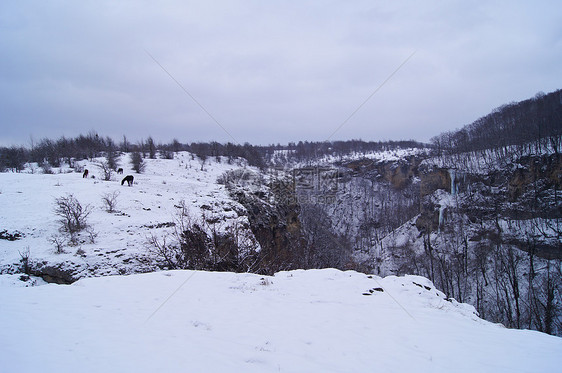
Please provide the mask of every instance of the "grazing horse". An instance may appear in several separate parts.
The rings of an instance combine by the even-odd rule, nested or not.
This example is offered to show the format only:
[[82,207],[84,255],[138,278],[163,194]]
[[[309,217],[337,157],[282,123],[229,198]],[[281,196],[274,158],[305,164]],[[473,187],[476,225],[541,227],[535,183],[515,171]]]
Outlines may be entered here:
[[119,168],[117,171],[117,174],[123,174],[123,168]]
[[83,178],[87,178],[88,176],[89,171],[86,169],[85,169],[83,173]]
[[124,178],[123,179],[121,185],[124,185],[125,181],[128,183],[128,186],[132,186],[133,184],[134,177],[132,175],[128,175]]

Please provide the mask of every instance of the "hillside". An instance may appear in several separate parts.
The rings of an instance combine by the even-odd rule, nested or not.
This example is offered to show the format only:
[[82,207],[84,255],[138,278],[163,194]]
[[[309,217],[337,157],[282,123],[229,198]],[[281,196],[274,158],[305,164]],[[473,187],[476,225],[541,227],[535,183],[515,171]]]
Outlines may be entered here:
[[[455,154],[451,156],[410,154],[394,160],[380,160],[364,157],[332,164],[340,176],[328,203],[301,204],[301,218],[308,228],[322,227],[338,238],[341,255],[358,270],[383,276],[413,274],[429,278],[448,296],[475,306],[482,317],[511,327],[535,329],[558,335],[562,334],[562,300],[560,291],[562,284],[562,204],[559,191],[562,178],[562,159],[558,153],[533,153],[507,159],[492,151]],[[303,185],[299,191],[306,202],[327,194],[325,189]],[[322,240],[317,228],[310,236],[314,242],[321,242],[325,251],[335,246]]]
[[[44,174],[37,170],[32,175],[30,169],[21,173],[0,173],[0,204],[3,208],[0,217],[0,231],[6,230],[8,234],[20,233],[22,237],[14,241],[0,239],[0,269],[5,273],[20,272],[22,255],[28,255],[31,271],[38,275],[47,276],[54,282],[68,283],[82,277],[143,272],[155,270],[161,265],[149,249],[151,236],[161,238],[172,233],[180,213],[198,222],[208,230],[226,230],[233,226],[237,227],[240,237],[247,234],[247,218],[242,215],[244,208],[229,197],[224,186],[216,183],[216,179],[225,171],[245,167],[243,159],[231,164],[214,160],[203,164],[189,153],[177,153],[174,160],[162,159],[145,160],[146,168],[143,174],[136,174],[130,169],[129,154],[122,156],[119,162],[125,170],[123,175],[113,173],[111,181],[101,181],[101,169],[95,166],[95,160],[78,162],[77,170],[89,169],[90,177],[83,179],[81,173],[63,166],[54,170],[54,174]],[[88,228],[77,235],[73,243],[66,232],[61,232],[60,217],[55,214],[56,199],[72,194],[83,207],[90,206],[91,212],[87,218]],[[115,193],[115,211],[109,213],[101,198]],[[134,185],[130,187],[119,183],[125,174],[134,174]],[[62,241],[62,253],[58,253],[53,238]]]

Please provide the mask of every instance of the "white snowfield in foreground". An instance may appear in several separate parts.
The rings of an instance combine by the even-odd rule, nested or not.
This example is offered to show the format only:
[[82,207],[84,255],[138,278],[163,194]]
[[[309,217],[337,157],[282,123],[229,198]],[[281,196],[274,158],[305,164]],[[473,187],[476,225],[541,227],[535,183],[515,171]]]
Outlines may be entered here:
[[0,276],[0,372],[354,372],[556,372],[562,367],[562,339],[533,331],[511,330],[479,319],[469,305],[446,301],[427,279],[415,276],[381,278],[357,273],[329,269],[283,272],[271,277],[248,274],[172,271],[135,275],[83,279],[71,285],[48,285],[32,287],[12,287],[9,275]]

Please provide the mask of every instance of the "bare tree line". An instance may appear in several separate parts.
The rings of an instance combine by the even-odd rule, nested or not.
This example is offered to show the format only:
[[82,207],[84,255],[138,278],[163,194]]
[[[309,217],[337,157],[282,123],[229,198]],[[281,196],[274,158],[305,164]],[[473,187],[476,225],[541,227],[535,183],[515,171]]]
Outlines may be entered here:
[[456,131],[445,132],[432,138],[431,142],[437,154],[450,156],[462,153],[475,152],[484,152],[492,149],[496,156],[502,159],[513,159],[529,154],[560,153],[562,142],[562,90],[558,90],[548,94],[539,93],[533,98],[500,106],[489,114],[484,116]]
[[364,153],[371,151],[412,147],[424,147],[425,145],[411,140],[406,141],[367,142],[360,140],[325,142],[303,142],[262,146],[257,146],[246,143],[242,144],[210,142],[202,142],[182,143],[175,139],[168,143],[156,143],[151,136],[135,143],[130,141],[125,135],[119,143],[108,137],[103,137],[95,132],[91,132],[86,135],[80,135],[74,138],[61,137],[57,140],[49,139],[43,139],[39,141],[31,140],[29,146],[21,146],[0,147],[0,171],[8,170],[14,172],[22,171],[28,162],[35,162],[41,166],[58,167],[64,162],[72,167],[75,160],[91,159],[106,156],[111,161],[120,152],[140,154],[142,158],[154,159],[159,155],[163,158],[169,159],[173,158],[173,153],[181,151],[190,151],[203,160],[213,157],[220,161],[220,157],[227,157],[229,162],[236,158],[245,158],[250,165],[263,169],[275,162],[294,162],[311,161],[316,158],[327,155],[341,156],[345,154],[358,153]]

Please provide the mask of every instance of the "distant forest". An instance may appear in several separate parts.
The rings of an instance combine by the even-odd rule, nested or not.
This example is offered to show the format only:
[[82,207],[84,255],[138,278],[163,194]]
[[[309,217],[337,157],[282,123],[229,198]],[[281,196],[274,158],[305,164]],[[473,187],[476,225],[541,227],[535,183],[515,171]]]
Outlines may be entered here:
[[432,145],[439,154],[453,154],[482,151],[492,149],[504,156],[510,155],[519,156],[530,153],[539,154],[545,152],[559,153],[562,139],[562,89],[548,94],[539,93],[533,98],[500,106],[489,114],[458,130],[440,134],[431,140]]
[[102,156],[111,156],[119,152],[136,152],[144,157],[155,158],[158,151],[163,158],[172,158],[175,151],[190,151],[203,159],[221,156],[246,158],[250,165],[262,168],[269,166],[273,162],[284,163],[314,161],[326,156],[340,157],[349,154],[363,154],[376,151],[405,148],[431,148],[437,156],[452,156],[463,153],[493,150],[501,157],[518,157],[525,154],[549,152],[558,153],[562,145],[562,89],[548,94],[540,93],[533,98],[500,106],[489,114],[458,130],[446,132],[432,138],[429,145],[412,140],[402,141],[369,141],[357,140],[322,142],[303,142],[262,146],[257,146],[246,143],[242,145],[233,143],[203,142],[182,143],[176,139],[167,144],[155,143],[151,137],[136,143],[130,142],[125,135],[120,142],[93,132],[73,138],[62,137],[57,140],[44,139],[26,146],[0,147],[0,171],[10,170],[14,172],[21,171],[27,162],[35,162],[42,167],[57,167],[63,162],[72,166],[74,160],[90,159]]
[[289,162],[293,161],[297,162],[315,159],[328,155],[341,156],[353,153],[363,154],[375,151],[400,148],[422,148],[428,145],[414,141],[400,141],[368,142],[360,140],[325,142],[302,142],[279,145],[257,146],[246,143],[242,145],[230,143],[223,144],[216,142],[204,142],[182,143],[176,139],[167,144],[157,143],[151,137],[136,143],[130,143],[125,135],[120,143],[116,143],[113,139],[92,132],[75,138],[63,137],[57,140],[45,139],[33,144],[29,147],[20,146],[0,147],[0,171],[10,170],[14,172],[22,171],[27,162],[35,162],[40,166],[58,167],[62,163],[72,165],[75,160],[91,159],[104,156],[111,157],[117,152],[127,152],[138,153],[144,158],[156,158],[158,152],[162,158],[173,158],[173,152],[186,151],[192,152],[203,160],[209,157],[218,157],[222,156],[231,158],[240,157],[245,158],[251,166],[266,168],[276,152],[281,151],[285,152],[284,160]]

